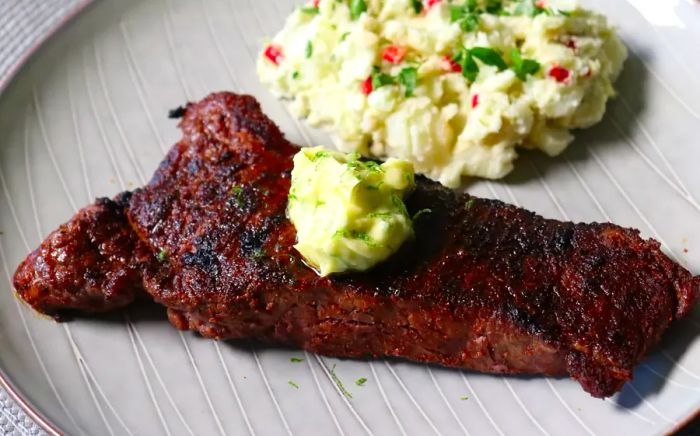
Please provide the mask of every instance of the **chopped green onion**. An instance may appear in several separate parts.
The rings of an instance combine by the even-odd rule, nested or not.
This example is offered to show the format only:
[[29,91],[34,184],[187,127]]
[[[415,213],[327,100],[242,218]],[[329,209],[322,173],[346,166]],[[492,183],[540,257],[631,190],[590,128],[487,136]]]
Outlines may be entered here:
[[362,386],[367,382],[367,378],[363,377],[357,379],[355,383],[358,386]]

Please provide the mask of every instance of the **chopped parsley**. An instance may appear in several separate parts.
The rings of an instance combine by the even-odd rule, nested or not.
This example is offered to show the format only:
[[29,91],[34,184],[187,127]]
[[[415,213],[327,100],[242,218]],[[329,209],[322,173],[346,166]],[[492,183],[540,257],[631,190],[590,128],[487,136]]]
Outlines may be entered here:
[[305,50],[305,56],[307,59],[312,57],[313,53],[313,44],[311,40],[310,39],[307,43]]
[[511,68],[516,74],[520,80],[525,81],[528,75],[533,75],[540,71],[541,65],[537,61],[530,59],[523,59],[520,51],[518,48],[514,48],[511,53],[511,58],[513,64]]
[[349,230],[346,229],[342,230],[338,230],[333,236],[333,238],[341,237],[346,239],[359,240],[365,243],[371,247],[381,247],[373,239],[368,233],[355,230]]
[[466,210],[470,210],[476,203],[476,199],[472,198],[470,200],[465,203],[464,209]]
[[358,19],[363,13],[367,11],[367,5],[365,0],[350,0],[350,12],[352,20]]
[[501,0],[487,0],[486,5],[486,9],[485,9],[487,13],[495,15],[501,15],[505,13]]
[[422,217],[426,215],[429,215],[433,213],[432,209],[427,208],[419,211],[413,216],[412,221],[416,221]]
[[373,212],[368,215],[369,218],[377,218],[386,219],[390,218],[395,214],[392,212]]
[[157,256],[158,260],[162,262],[165,262],[168,258],[168,250],[164,248],[160,250]]
[[309,157],[309,160],[313,162],[317,161],[317,160],[322,158],[329,157],[330,156],[328,152],[322,151],[318,151],[320,152],[316,152],[313,156]]
[[291,357],[290,360],[290,362],[295,363],[303,362],[304,360],[303,358],[293,357]]
[[243,187],[242,187],[238,185],[234,185],[231,189],[231,194],[237,207],[241,207],[243,203],[244,190]]
[[507,64],[499,53],[495,50],[491,48],[483,47],[474,47],[468,50],[473,57],[477,58],[485,64],[488,65],[497,67],[500,72],[508,68]]
[[405,90],[405,97],[411,97],[417,85],[417,68],[413,67],[408,67],[401,70],[398,76],[398,80],[400,84],[404,86]]
[[294,71],[291,76],[293,80],[294,79],[298,79],[300,76],[300,75],[299,71]]
[[476,0],[469,0],[461,5],[454,5],[452,3],[449,7],[451,23],[458,23],[461,29],[466,32],[471,32],[477,29],[479,22],[479,16],[480,12],[478,9]]
[[367,382],[367,378],[363,377],[361,377],[355,381],[355,384],[358,386],[362,386]]
[[478,65],[474,59],[471,51],[461,46],[456,56],[452,59],[461,66],[463,76],[470,82],[474,82],[476,79],[480,70]]
[[411,3],[414,10],[416,14],[418,14],[422,12],[423,8],[423,4],[422,0],[412,0]]
[[306,6],[300,8],[301,12],[311,15],[318,15],[320,11],[318,6]]
[[463,396],[459,398],[461,399],[459,400],[465,401],[469,399],[469,397],[467,396]]
[[346,396],[348,398],[352,398],[352,395],[345,389],[344,385],[335,372],[336,365],[334,364],[330,370],[330,373],[331,377],[338,387],[342,394]]
[[292,380],[288,380],[288,384],[296,389],[299,389],[299,385],[297,383]]
[[515,9],[514,10],[514,15],[523,15],[531,17],[544,14],[544,15],[553,16],[559,15],[568,16],[571,14],[553,7],[540,6],[538,1],[532,0],[520,0]]
[[340,40],[341,42],[345,40],[350,34],[350,32],[346,32],[341,35]]
[[396,77],[390,75],[385,73],[381,72],[378,66],[375,66],[371,74],[372,90],[376,90],[385,86],[399,84],[403,86],[405,90],[405,96],[408,97],[412,96],[417,85],[418,77],[418,70],[414,67],[406,67],[401,70]]
[[376,67],[371,74],[372,88],[374,91],[384,86],[396,84],[396,79],[390,75],[385,73],[380,72],[378,67]]

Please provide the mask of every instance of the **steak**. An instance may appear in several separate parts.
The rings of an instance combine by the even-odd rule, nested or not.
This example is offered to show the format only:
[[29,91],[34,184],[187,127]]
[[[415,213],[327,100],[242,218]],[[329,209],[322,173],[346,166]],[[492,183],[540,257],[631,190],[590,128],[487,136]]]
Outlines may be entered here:
[[144,294],[166,307],[172,325],[215,339],[249,339],[296,346],[325,355],[352,357],[393,357],[493,373],[570,375],[595,397],[607,397],[621,389],[638,363],[658,341],[671,322],[688,314],[700,290],[700,280],[663,254],[658,243],[641,239],[639,232],[609,224],[576,224],[546,219],[502,202],[459,194],[421,177],[406,204],[411,215],[419,213],[415,223],[415,237],[388,261],[368,272],[319,277],[294,251],[295,229],[285,215],[293,155],[297,152],[252,97],[219,92],[186,107],[180,125],[184,137],[170,151],[146,187],[89,205],[56,231],[19,266],[13,281],[19,296],[40,312],[57,316],[68,310],[102,312],[127,306]]

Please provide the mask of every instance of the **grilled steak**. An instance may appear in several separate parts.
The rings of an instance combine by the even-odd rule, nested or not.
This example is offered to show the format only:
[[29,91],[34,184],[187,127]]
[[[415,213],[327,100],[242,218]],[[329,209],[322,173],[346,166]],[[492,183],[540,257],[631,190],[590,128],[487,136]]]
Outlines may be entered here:
[[390,260],[367,273],[355,273],[321,278],[303,263],[293,248],[296,231],[285,215],[293,155],[297,150],[263,113],[254,98],[219,92],[186,107],[181,125],[184,138],[170,151],[148,186],[112,200],[103,199],[83,210],[53,234],[18,267],[14,281],[18,294],[38,311],[54,315],[71,308],[95,313],[128,305],[143,291],[168,308],[169,320],[179,329],[192,329],[208,337],[220,339],[252,339],[298,346],[315,352],[337,356],[390,356],[493,373],[569,374],[594,396],[609,397],[631,378],[633,368],[658,341],[670,322],[687,314],[700,291],[700,280],[662,254],[658,242],[642,240],[637,232],[609,224],[577,224],[548,220],[505,203],[458,194],[420,177],[416,189],[406,202],[410,213],[431,209],[416,221],[416,238]]

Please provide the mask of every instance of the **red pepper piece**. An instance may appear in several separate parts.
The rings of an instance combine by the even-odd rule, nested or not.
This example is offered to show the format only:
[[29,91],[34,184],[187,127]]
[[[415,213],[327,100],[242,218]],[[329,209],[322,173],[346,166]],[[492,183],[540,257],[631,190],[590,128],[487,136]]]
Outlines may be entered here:
[[453,72],[461,73],[462,71],[462,66],[455,61],[452,57],[446,55],[443,58],[446,62],[448,66],[448,71]]
[[319,6],[320,0],[313,0],[312,5],[313,7],[318,8]]
[[373,89],[372,79],[371,75],[362,83],[361,88],[361,90],[363,94],[368,95],[372,93]]
[[427,8],[428,9],[432,8],[432,7],[441,2],[441,0],[427,0],[426,4]]
[[475,108],[479,105],[480,101],[479,94],[474,94],[472,98],[472,108]]
[[264,56],[269,60],[276,65],[279,65],[284,58],[284,55],[281,47],[273,44],[267,46],[264,52]]
[[549,76],[554,78],[559,82],[565,82],[569,78],[571,74],[569,70],[560,66],[556,65],[551,68],[549,72]]
[[407,52],[407,48],[391,45],[384,50],[383,55],[383,59],[391,63],[396,64],[401,63],[404,59]]

